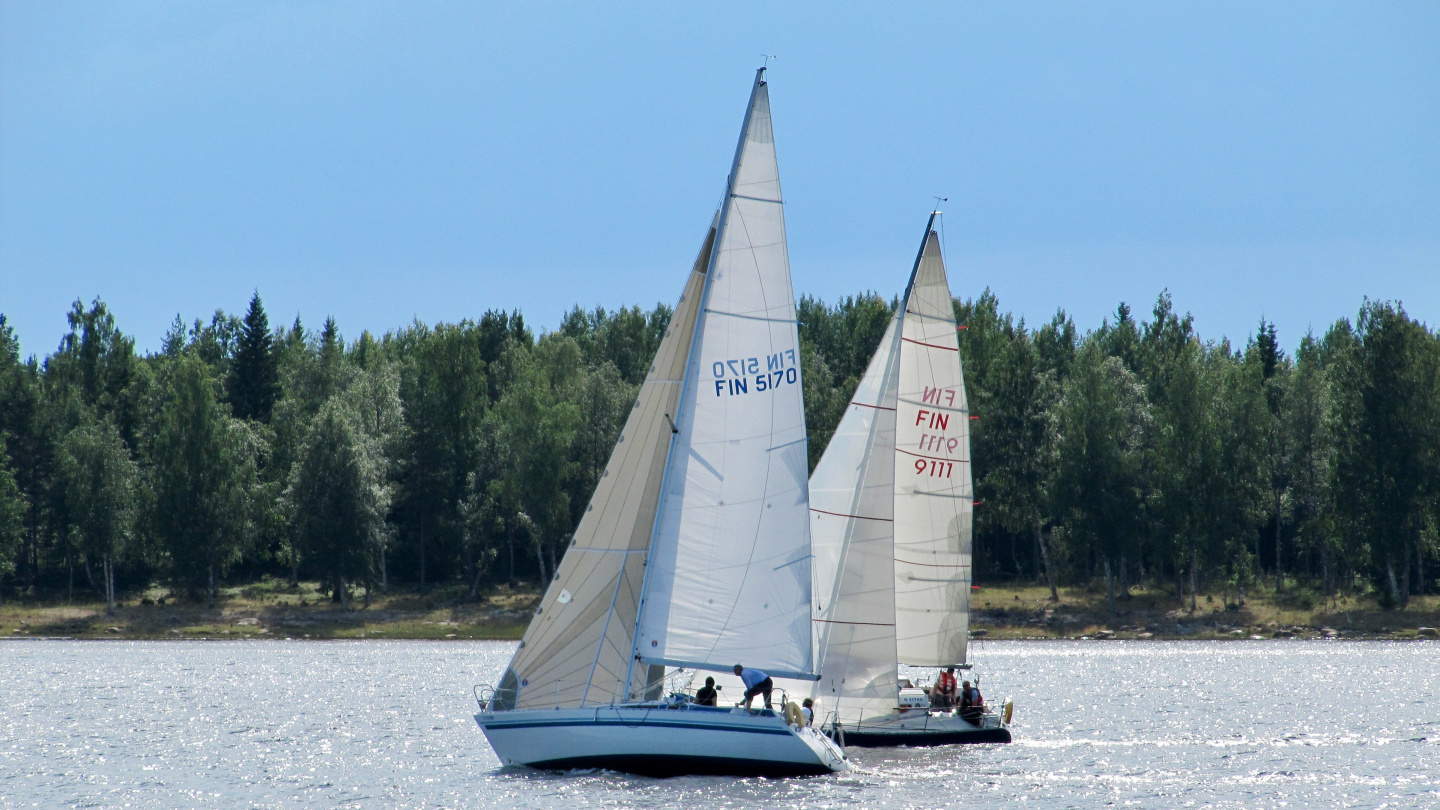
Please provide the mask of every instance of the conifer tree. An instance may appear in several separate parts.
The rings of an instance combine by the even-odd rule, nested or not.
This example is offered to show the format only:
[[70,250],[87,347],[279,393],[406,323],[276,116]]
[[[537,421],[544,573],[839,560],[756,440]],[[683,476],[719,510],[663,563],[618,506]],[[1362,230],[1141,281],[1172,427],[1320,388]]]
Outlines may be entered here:
[[257,291],[253,295],[237,343],[228,378],[228,397],[234,417],[268,423],[279,391],[279,382],[276,357],[268,319]]

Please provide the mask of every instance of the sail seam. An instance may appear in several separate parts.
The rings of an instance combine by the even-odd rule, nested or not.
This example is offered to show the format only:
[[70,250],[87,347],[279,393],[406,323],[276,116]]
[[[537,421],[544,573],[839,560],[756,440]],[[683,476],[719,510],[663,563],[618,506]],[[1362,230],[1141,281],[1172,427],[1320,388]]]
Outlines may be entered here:
[[870,404],[856,401],[852,401],[850,404],[879,410],[896,411],[896,408]]

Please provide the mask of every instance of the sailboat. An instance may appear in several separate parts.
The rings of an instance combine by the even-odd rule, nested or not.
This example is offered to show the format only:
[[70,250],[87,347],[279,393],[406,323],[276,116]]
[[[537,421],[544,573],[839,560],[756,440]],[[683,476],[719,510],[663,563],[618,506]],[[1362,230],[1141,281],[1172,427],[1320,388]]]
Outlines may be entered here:
[[498,685],[477,688],[477,722],[503,763],[547,769],[601,768],[658,776],[686,774],[815,775],[847,769],[843,750],[824,734],[793,721],[797,712],[698,705],[666,688],[667,676],[687,670],[726,672],[738,663],[780,678],[815,680],[807,458],[797,327],[765,70],[757,71],[725,193],[611,459],[517,650]]
[[932,710],[924,690],[901,687],[898,665],[967,669],[973,499],[969,445],[969,416],[952,301],[932,212],[904,295],[836,431],[810,478],[811,537],[815,554],[815,621],[820,639],[820,679],[812,685],[817,717],[848,745],[878,746],[1010,741],[1008,699],[1000,711],[962,717],[954,710]]

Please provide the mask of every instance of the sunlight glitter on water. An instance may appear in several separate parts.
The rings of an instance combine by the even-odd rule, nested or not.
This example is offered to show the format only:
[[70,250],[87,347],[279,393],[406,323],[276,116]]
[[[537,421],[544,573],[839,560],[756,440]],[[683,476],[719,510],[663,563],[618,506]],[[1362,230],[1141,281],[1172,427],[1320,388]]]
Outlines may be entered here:
[[987,642],[972,649],[988,699],[1016,698],[1016,743],[1009,746],[850,750],[854,771],[830,777],[796,780],[685,778],[654,780],[603,772],[557,774],[502,768],[472,720],[471,684],[497,679],[515,645],[501,642],[121,642],[28,641],[0,643],[0,804],[49,806],[464,807],[986,807],[1191,806],[1230,807],[1432,806],[1440,803],[1439,642]]

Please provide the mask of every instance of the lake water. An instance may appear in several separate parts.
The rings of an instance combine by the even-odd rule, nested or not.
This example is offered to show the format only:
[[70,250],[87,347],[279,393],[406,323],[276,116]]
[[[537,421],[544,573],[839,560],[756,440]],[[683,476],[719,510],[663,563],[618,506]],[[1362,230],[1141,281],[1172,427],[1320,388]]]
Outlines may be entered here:
[[648,779],[603,772],[557,774],[502,768],[472,719],[471,684],[496,680],[515,645],[509,642],[89,641],[0,641],[0,806],[169,807],[687,807],[895,807],[1429,807],[1440,806],[1440,642],[1244,641],[1240,642],[996,641],[971,647],[991,702],[1013,694],[1017,707],[1014,745],[851,751],[854,771],[838,776],[787,780],[696,778]]

